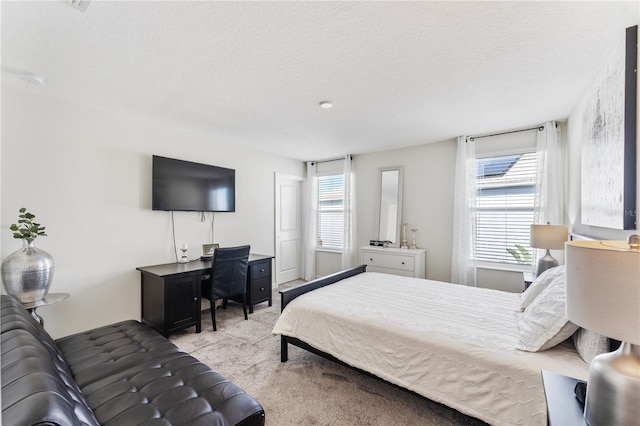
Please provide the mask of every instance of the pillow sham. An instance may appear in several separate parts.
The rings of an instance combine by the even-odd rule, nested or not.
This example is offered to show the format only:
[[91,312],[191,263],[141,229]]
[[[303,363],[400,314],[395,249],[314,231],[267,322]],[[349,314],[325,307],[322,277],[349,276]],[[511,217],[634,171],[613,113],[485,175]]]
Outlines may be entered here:
[[573,336],[574,345],[584,361],[589,363],[598,355],[609,352],[609,340],[607,337],[586,329],[580,328]]
[[516,348],[522,350],[533,352],[542,351],[553,347],[570,337],[579,327],[566,319],[565,306],[566,297],[565,292],[564,279],[555,279],[549,283],[545,289],[526,308],[524,312],[518,314],[519,342]]
[[521,296],[521,312],[524,312],[527,307],[534,301],[551,282],[558,279],[564,283],[565,271],[566,269],[564,264],[563,265],[548,269],[534,279],[533,283],[529,286]]

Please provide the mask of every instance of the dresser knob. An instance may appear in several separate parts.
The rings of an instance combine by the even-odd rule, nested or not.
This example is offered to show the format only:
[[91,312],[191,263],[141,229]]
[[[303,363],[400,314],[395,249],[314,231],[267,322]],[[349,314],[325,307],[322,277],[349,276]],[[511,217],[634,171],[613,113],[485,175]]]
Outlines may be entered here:
[[405,263],[405,262],[401,262],[403,266]]
[[260,272],[264,272],[266,270],[264,268],[260,270]]
[[373,261],[372,257],[371,259],[370,257],[370,261]]
[[195,298],[192,300],[197,301],[197,297],[193,297]]
[[263,287],[259,290],[263,291],[266,289]]

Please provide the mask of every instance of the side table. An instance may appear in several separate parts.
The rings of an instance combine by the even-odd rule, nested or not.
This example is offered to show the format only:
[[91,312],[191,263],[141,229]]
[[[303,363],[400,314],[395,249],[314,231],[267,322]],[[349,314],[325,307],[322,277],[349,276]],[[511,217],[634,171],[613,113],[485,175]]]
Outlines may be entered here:
[[533,280],[533,274],[530,272],[522,272],[525,289],[526,290],[532,284]]
[[40,307],[51,305],[64,300],[70,297],[70,294],[66,293],[48,293],[44,298],[38,301],[26,303],[22,304],[40,324],[44,327],[44,319],[36,313],[36,309]]
[[575,385],[580,380],[544,370],[542,370],[542,376],[546,400],[549,426],[586,426],[583,415],[583,408],[576,398],[574,392]]

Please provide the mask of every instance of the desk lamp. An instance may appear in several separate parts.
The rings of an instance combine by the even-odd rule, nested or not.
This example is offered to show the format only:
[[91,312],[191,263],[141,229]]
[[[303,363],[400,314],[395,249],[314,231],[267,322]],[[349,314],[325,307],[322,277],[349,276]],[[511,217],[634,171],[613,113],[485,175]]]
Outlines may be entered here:
[[570,321],[584,328],[622,342],[620,347],[614,352],[599,355],[592,360],[590,367],[584,418],[589,426],[637,424],[640,417],[640,236],[636,235],[629,238],[629,242],[619,241],[575,241],[566,243],[566,314]]
[[567,227],[564,225],[552,225],[548,223],[543,225],[536,225],[534,224],[530,226],[530,247],[535,248],[546,249],[546,254],[539,259],[536,270],[536,277],[546,270],[559,265],[559,263],[550,253],[550,249],[557,250],[563,250],[568,237]]

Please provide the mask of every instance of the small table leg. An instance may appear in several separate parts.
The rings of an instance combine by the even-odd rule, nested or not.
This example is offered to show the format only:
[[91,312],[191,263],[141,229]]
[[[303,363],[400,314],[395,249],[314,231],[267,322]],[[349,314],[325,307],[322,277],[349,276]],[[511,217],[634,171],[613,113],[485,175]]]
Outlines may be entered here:
[[36,319],[43,328],[44,328],[44,319],[36,313],[36,308],[32,308],[27,310],[30,312],[34,319]]

